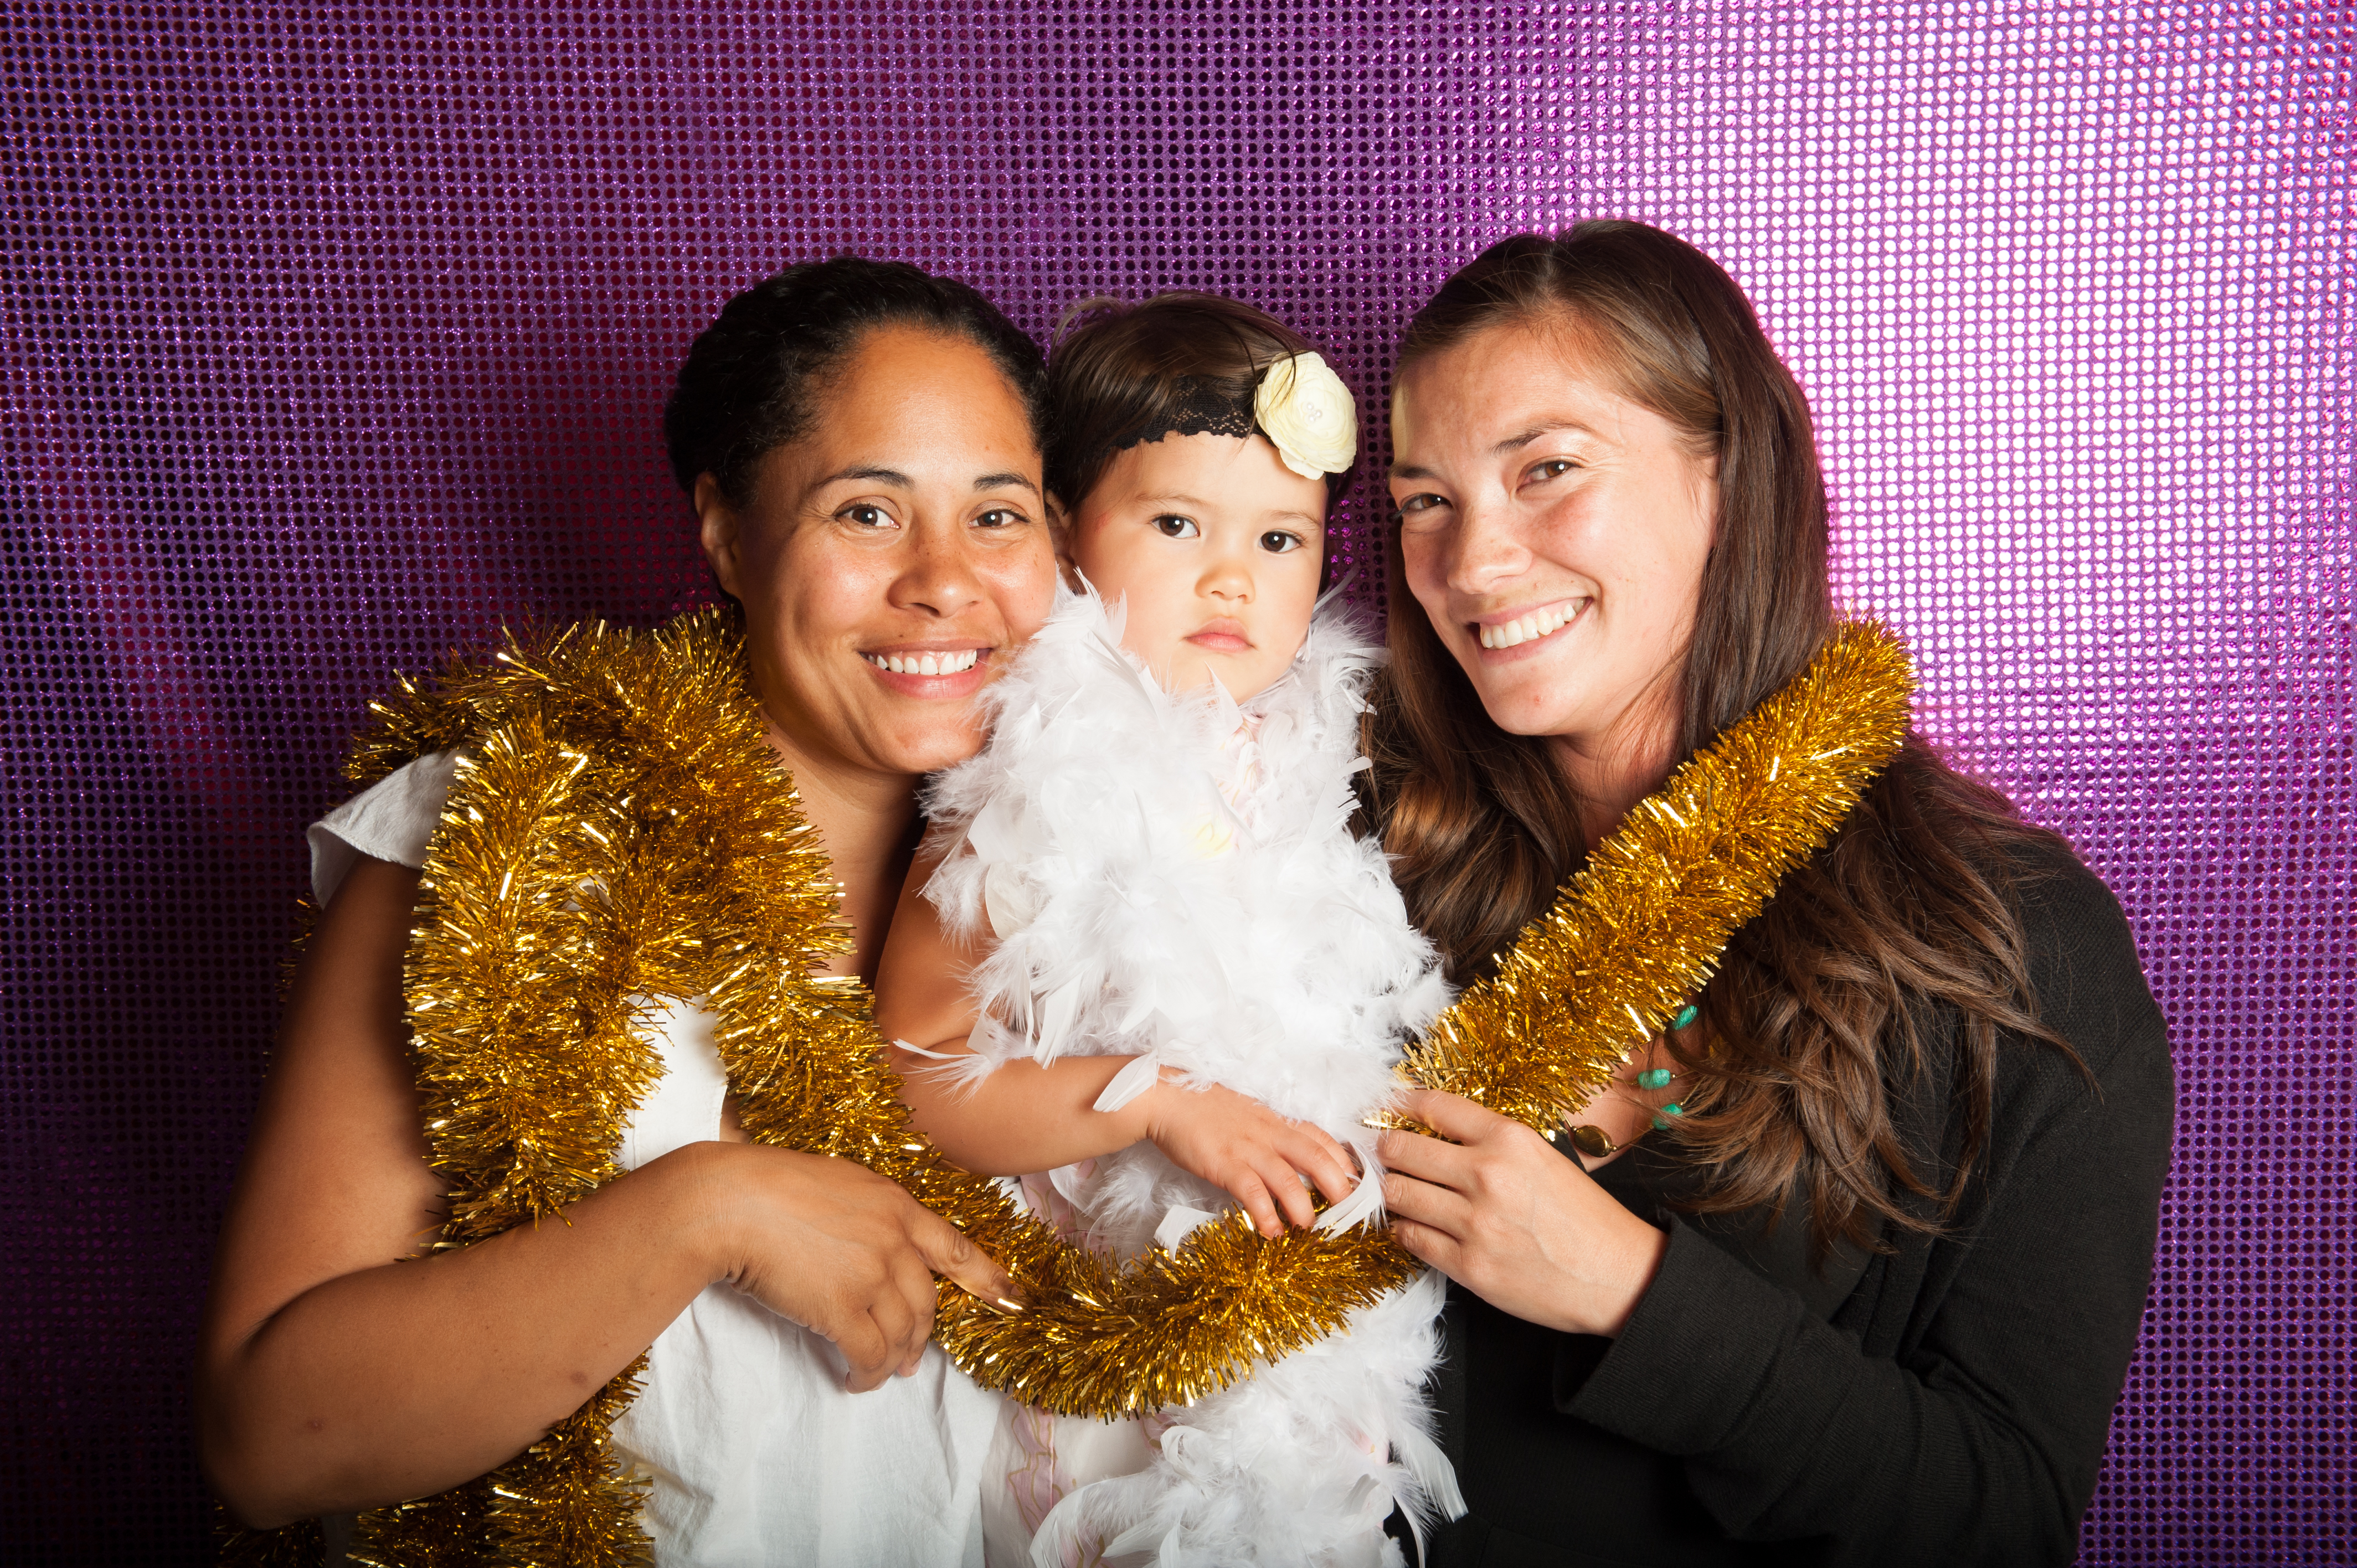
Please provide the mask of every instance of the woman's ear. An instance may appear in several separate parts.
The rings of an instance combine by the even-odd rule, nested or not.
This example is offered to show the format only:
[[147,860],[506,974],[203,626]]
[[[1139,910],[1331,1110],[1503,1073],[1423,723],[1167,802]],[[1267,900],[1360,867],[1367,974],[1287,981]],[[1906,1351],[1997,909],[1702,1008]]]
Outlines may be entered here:
[[701,546],[722,590],[733,597],[742,598],[738,585],[739,520],[736,508],[726,499],[716,478],[709,472],[698,476],[692,495],[692,504],[699,520]]
[[1713,543],[1717,540],[1720,510],[1719,476],[1721,467],[1720,455],[1716,449],[1698,456],[1690,472],[1691,485],[1695,503],[1707,521]]

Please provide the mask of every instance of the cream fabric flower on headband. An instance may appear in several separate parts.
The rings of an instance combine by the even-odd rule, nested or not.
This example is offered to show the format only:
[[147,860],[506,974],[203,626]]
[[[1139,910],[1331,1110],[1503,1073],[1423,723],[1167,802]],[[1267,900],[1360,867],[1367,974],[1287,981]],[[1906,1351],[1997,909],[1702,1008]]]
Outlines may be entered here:
[[1318,478],[1348,468],[1356,452],[1356,418],[1353,400],[1346,386],[1317,352],[1303,352],[1271,363],[1255,391],[1254,411],[1257,425],[1276,448],[1286,467],[1305,478]]

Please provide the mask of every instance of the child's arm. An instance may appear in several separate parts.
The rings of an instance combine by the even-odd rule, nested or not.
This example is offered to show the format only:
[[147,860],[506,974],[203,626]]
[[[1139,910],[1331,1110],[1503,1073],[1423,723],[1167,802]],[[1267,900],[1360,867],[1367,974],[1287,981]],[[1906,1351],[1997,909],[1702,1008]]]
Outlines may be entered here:
[[1131,1057],[1066,1056],[1047,1066],[1026,1060],[1004,1063],[975,1084],[946,1079],[938,1062],[900,1047],[902,1042],[941,1055],[966,1054],[976,1015],[967,979],[984,953],[980,944],[954,940],[920,891],[938,861],[929,845],[912,865],[889,930],[877,984],[877,1016],[915,1122],[953,1162],[983,1175],[1017,1175],[1072,1164],[1152,1140],[1172,1162],[1232,1193],[1265,1236],[1281,1235],[1286,1220],[1307,1227],[1315,1217],[1303,1177],[1336,1203],[1356,1186],[1350,1159],[1337,1142],[1314,1125],[1289,1121],[1252,1098],[1220,1087],[1197,1091],[1168,1081],[1150,1088],[1114,1112],[1097,1112],[1094,1102]]

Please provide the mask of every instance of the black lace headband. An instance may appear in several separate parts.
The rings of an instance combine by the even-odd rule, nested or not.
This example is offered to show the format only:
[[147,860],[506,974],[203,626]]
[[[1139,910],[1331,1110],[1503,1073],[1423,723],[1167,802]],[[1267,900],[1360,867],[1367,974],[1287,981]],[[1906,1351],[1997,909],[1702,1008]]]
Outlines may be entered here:
[[1275,361],[1265,368],[1250,393],[1232,397],[1216,385],[1189,377],[1179,381],[1178,395],[1163,414],[1126,432],[1111,447],[1115,452],[1173,435],[1265,435],[1289,468],[1308,478],[1338,474],[1347,469],[1356,455],[1356,413],[1347,389],[1318,354],[1308,351]]
[[1212,435],[1245,438],[1257,430],[1253,396],[1231,397],[1215,385],[1189,377],[1178,382],[1178,397],[1156,418],[1125,432],[1112,446],[1115,452],[1172,435]]

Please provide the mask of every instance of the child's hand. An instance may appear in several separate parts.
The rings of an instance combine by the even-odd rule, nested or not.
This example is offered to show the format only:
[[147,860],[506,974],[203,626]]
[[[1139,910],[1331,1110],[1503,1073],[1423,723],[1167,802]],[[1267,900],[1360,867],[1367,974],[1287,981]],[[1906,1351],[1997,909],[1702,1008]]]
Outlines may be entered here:
[[1286,1119],[1255,1100],[1220,1086],[1200,1090],[1165,1082],[1139,1098],[1147,1110],[1146,1134],[1175,1165],[1231,1192],[1264,1237],[1280,1237],[1286,1220],[1304,1229],[1314,1222],[1314,1208],[1301,1178],[1307,1177],[1330,1203],[1342,1201],[1357,1186],[1352,1163],[1341,1144],[1317,1126]]

